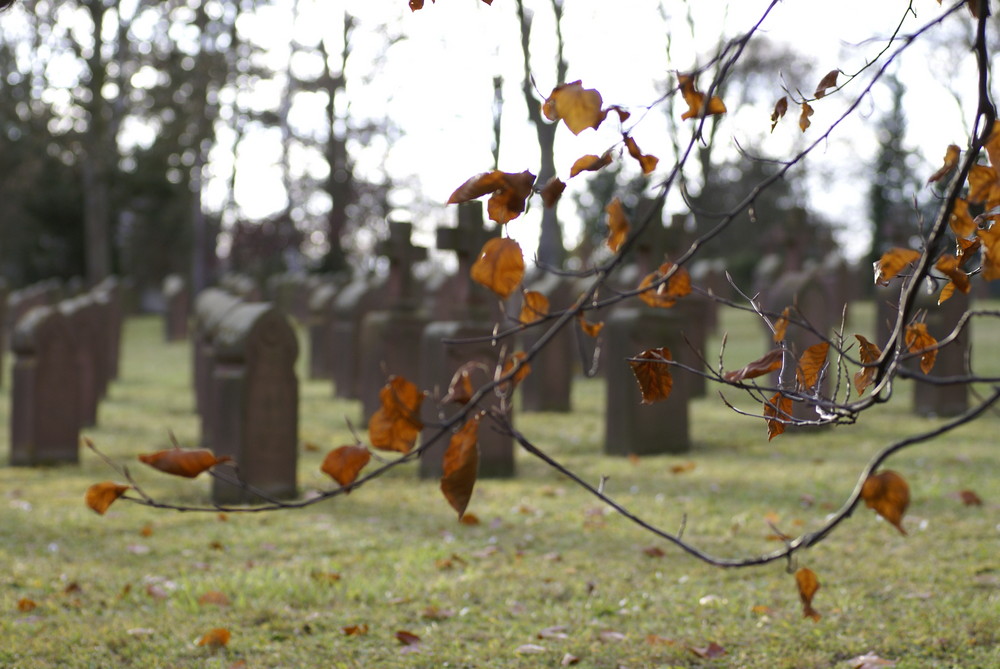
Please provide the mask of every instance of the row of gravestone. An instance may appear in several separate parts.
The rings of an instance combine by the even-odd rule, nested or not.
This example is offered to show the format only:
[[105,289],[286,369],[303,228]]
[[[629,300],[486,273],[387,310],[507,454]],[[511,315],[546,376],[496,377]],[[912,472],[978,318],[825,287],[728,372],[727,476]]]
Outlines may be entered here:
[[86,293],[51,304],[33,304],[19,314],[10,334],[10,347],[13,354],[10,423],[12,465],[31,465],[79,461],[79,429],[97,424],[99,403],[107,394],[110,382],[118,377],[123,319],[122,289],[118,279],[110,277]]

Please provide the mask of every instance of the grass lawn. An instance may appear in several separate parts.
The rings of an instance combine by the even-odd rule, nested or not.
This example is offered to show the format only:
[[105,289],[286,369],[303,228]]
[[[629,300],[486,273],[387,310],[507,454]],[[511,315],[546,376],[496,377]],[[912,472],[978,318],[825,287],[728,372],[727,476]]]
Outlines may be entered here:
[[[817,622],[804,618],[793,578],[784,563],[740,571],[707,567],[606,510],[572,483],[521,451],[516,480],[478,482],[470,508],[481,524],[461,525],[433,482],[419,481],[410,465],[342,498],[293,512],[265,514],[188,514],[151,510],[121,501],[100,518],[82,503],[88,484],[115,477],[91,452],[83,452],[81,466],[36,469],[0,467],[0,667],[558,667],[567,653],[579,658],[578,667],[846,667],[848,659],[871,651],[904,667],[1000,668],[1000,490],[996,439],[1000,417],[994,413],[935,442],[917,445],[889,462],[912,486],[906,538],[868,509],[861,509],[828,540],[800,555],[797,564],[816,571],[822,585],[813,603],[823,617]],[[852,425],[808,435],[786,433],[768,444],[763,420],[738,417],[713,396],[692,403],[693,449],[689,455],[642,458],[639,462],[601,457],[603,388],[597,380],[575,384],[575,414],[519,415],[518,427],[591,481],[608,476],[607,491],[649,520],[676,529],[686,516],[685,537],[714,554],[739,557],[775,549],[769,520],[791,535],[819,525],[847,497],[870,454],[900,436],[928,429],[937,422],[911,415],[909,385],[898,384],[896,400]],[[100,410],[100,427],[84,433],[118,462],[168,445],[168,428],[186,445],[195,442],[187,344],[162,344],[160,320],[143,316],[128,321],[121,375]],[[300,480],[303,493],[332,485],[318,469],[326,450],[352,441],[343,417],[356,418],[357,404],[333,400],[328,383],[302,383],[301,440],[321,447],[301,450]],[[132,471],[157,497],[191,504],[206,501],[207,481],[174,480],[136,463]],[[759,327],[744,317],[729,315],[727,367],[736,368],[763,352]],[[212,627],[231,631],[226,647],[199,646],[196,642]],[[977,330],[976,351],[1000,367],[984,326]],[[0,396],[0,422],[8,425],[9,373]],[[421,637],[419,648],[405,648],[395,637],[402,629]],[[727,652],[715,660],[691,652],[715,642]],[[863,308],[848,332],[872,332]],[[958,494],[972,489],[985,503],[965,507]],[[207,592],[226,595],[221,603],[203,600]],[[8,428],[0,436],[0,453],[7,454]],[[675,475],[671,468],[690,462],[695,468]],[[367,626],[366,634],[345,634],[349,626]]]

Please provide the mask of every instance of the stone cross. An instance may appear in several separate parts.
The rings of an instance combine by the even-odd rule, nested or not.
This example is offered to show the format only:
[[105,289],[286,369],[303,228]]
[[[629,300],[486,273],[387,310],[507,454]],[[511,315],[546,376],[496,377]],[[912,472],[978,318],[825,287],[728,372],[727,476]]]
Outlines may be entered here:
[[499,228],[490,231],[484,227],[482,203],[477,201],[458,204],[458,225],[453,228],[437,228],[436,246],[440,250],[454,251],[458,261],[458,270],[455,276],[455,281],[446,283],[443,291],[445,298],[454,304],[473,309],[484,306],[488,299],[488,293],[470,280],[471,268],[485,244],[489,239],[499,236]]
[[376,245],[376,253],[388,259],[390,264],[388,288],[390,297],[398,306],[411,305],[415,302],[418,296],[412,276],[412,269],[414,264],[427,258],[427,249],[416,246],[411,242],[412,223],[396,221],[390,221],[389,226],[389,237]]

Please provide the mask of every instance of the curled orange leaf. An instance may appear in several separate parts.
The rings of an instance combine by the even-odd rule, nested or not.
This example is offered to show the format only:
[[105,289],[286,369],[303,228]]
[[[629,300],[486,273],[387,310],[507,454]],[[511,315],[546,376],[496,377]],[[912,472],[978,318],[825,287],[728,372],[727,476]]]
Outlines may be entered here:
[[231,635],[228,629],[222,628],[213,628],[202,636],[197,643],[198,646],[223,647],[229,644]]
[[805,132],[807,128],[812,124],[810,118],[814,113],[813,108],[808,103],[804,102],[801,105],[801,109],[799,122],[799,126],[802,132]]
[[783,311],[779,319],[775,323],[773,336],[772,338],[775,344],[782,342],[784,340],[789,320],[789,309],[787,306]]
[[830,70],[822,79],[815,90],[814,97],[818,99],[824,97],[827,93],[829,89],[837,86],[837,82],[839,71],[837,70]]
[[809,389],[815,386],[818,382],[824,366],[825,366],[829,347],[829,342],[821,342],[807,348],[800,357],[796,371],[796,375],[797,379],[803,388]]
[[654,156],[642,153],[634,139],[630,136],[625,136],[625,144],[630,156],[636,159],[639,163],[644,175],[648,175],[655,169],[659,159]]
[[148,454],[139,454],[138,460],[164,473],[182,477],[193,478],[217,464],[232,461],[231,457],[216,458],[211,451],[203,449],[190,449],[172,448]]
[[543,294],[537,291],[525,291],[523,295],[523,302],[519,318],[520,322],[525,325],[533,323],[540,320],[549,314],[550,304],[548,298]]
[[697,90],[694,76],[679,74],[678,79],[681,95],[689,107],[681,116],[682,120],[697,118],[703,115],[715,115],[722,114],[727,111],[724,102],[717,96],[712,96],[706,105],[705,94]]
[[665,262],[655,271],[643,278],[638,287],[640,291],[639,296],[647,305],[660,308],[668,308],[673,307],[677,299],[691,293],[691,282],[689,272],[683,267],[679,267],[666,282],[661,281],[674,268],[674,264],[670,262]]
[[511,295],[520,283],[524,275],[525,265],[521,249],[517,242],[509,238],[495,237],[488,240],[483,247],[478,258],[473,265],[470,273],[473,280],[488,288],[501,297],[505,299]]
[[610,150],[599,156],[591,154],[585,155],[577,159],[571,167],[570,172],[570,178],[574,177],[584,171],[597,171],[612,163],[612,156]]
[[510,356],[505,363],[501,373],[505,376],[512,370],[516,370],[512,377],[512,381],[515,387],[518,384],[531,373],[531,366],[525,361],[527,356],[525,352],[519,351]]
[[531,194],[535,176],[529,171],[518,173],[509,173],[496,170],[475,175],[456,189],[449,198],[448,204],[460,203],[472,200],[492,193],[487,205],[489,219],[503,225],[523,213],[527,197]]
[[858,334],[854,334],[859,343],[859,352],[861,363],[866,366],[854,375],[854,382],[858,395],[863,394],[864,390],[871,384],[877,371],[876,367],[867,365],[873,365],[881,355],[881,351],[877,345],[872,343],[864,337]]
[[771,133],[774,130],[779,120],[786,114],[788,107],[788,102],[787,97],[783,96],[775,104],[771,117],[772,126],[771,127]]
[[885,252],[878,261],[874,264],[875,282],[878,285],[888,285],[889,280],[893,278],[905,267],[921,257],[921,253],[914,250],[895,247]]
[[373,447],[394,452],[408,453],[412,448],[423,426],[419,416],[424,395],[415,384],[400,376],[391,376],[388,383],[379,391],[380,407],[369,420],[369,438]]
[[946,255],[941,257],[935,265],[937,269],[950,279],[950,284],[956,289],[965,294],[969,293],[971,286],[968,275],[961,268],[961,259],[956,256]]
[[541,195],[544,207],[549,208],[554,207],[561,197],[567,185],[554,175],[541,190]]
[[985,230],[977,230],[976,234],[981,242],[983,251],[982,273],[984,280],[991,281],[1000,278],[1000,225],[996,224]]
[[937,341],[928,331],[925,323],[914,323],[906,327],[905,334],[905,341],[908,348],[911,353],[922,353],[920,366],[921,370],[924,374],[929,374],[935,363],[937,355]]
[[582,312],[577,314],[577,320],[582,331],[589,336],[595,338],[598,336],[604,325],[603,321],[594,323],[587,320]]
[[371,455],[368,449],[363,446],[355,445],[346,445],[337,448],[328,453],[321,466],[321,471],[332,478],[343,487],[348,486],[355,481],[359,473],[370,461]]
[[928,178],[927,183],[931,183],[936,182],[943,178],[957,166],[960,156],[960,149],[957,145],[951,144],[947,148],[942,167],[938,169],[935,173]]
[[953,206],[951,215],[949,221],[950,228],[955,235],[959,239],[970,237],[975,233],[977,226],[969,211],[968,202],[961,198],[957,198]]
[[651,404],[668,398],[672,390],[672,379],[667,362],[672,360],[671,351],[666,347],[644,351],[631,360],[629,360],[629,364],[640,387],[642,398],[642,404]]
[[608,215],[607,223],[609,229],[606,243],[612,252],[617,252],[626,238],[630,229],[630,224],[626,216],[620,199],[616,197],[606,208],[606,212]]
[[821,616],[812,606],[813,599],[820,586],[817,575],[811,570],[807,568],[799,568],[795,574],[795,578],[800,596],[803,606],[803,615],[815,621],[819,620]]
[[478,470],[478,439],[479,417],[474,417],[466,422],[451,438],[443,457],[443,475],[440,482],[440,489],[449,503],[457,512],[461,520],[470,500],[476,481]]
[[902,476],[891,470],[885,470],[877,474],[870,475],[863,484],[860,496],[867,506],[875,511],[898,529],[903,535],[907,534],[902,525],[902,520],[910,500],[909,486]]
[[100,515],[104,514],[110,506],[115,501],[132,486],[118,484],[109,481],[105,481],[90,486],[86,492],[85,499],[87,506]]
[[464,364],[454,373],[449,385],[448,392],[442,400],[442,404],[453,403],[464,405],[470,401],[474,392],[472,380],[472,374],[478,370],[481,370],[481,365],[476,362],[468,362]]
[[790,418],[792,409],[792,399],[779,392],[774,395],[771,399],[764,403],[763,413],[767,424],[769,441],[775,437],[785,432],[786,426],[785,422]]
[[780,369],[782,365],[783,353],[782,349],[774,349],[769,352],[759,359],[749,363],[739,370],[728,372],[724,374],[724,378],[728,381],[735,382],[759,377]]

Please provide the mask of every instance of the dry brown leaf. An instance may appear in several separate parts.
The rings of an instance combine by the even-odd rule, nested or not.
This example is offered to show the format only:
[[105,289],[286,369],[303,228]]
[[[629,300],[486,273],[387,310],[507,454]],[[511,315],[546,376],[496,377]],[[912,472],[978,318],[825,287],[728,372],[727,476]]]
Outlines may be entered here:
[[589,336],[595,338],[599,335],[604,325],[603,321],[594,323],[587,321],[582,312],[577,315],[578,322],[582,331]]
[[223,647],[227,646],[231,637],[229,630],[225,628],[213,628],[202,636],[197,643],[198,646]]
[[548,298],[543,294],[537,291],[525,291],[523,294],[523,299],[521,311],[519,317],[520,322],[525,325],[533,323],[542,319],[548,315],[550,310],[550,304]]
[[617,253],[619,249],[626,239],[630,229],[630,224],[626,216],[620,199],[616,196],[605,210],[608,216],[607,221],[609,231],[606,243],[611,251]]
[[216,458],[211,451],[203,449],[189,449],[173,448],[137,456],[140,461],[164,473],[182,477],[193,478],[217,464],[233,461],[231,457]]
[[676,475],[693,471],[696,469],[696,463],[693,461],[688,461],[683,463],[671,466],[670,469],[671,473]]
[[20,598],[17,603],[17,610],[20,612],[29,612],[33,610],[38,606],[36,602],[28,598]]
[[667,399],[671,392],[673,383],[668,364],[663,361],[672,360],[671,351],[666,347],[643,351],[633,360],[629,360],[629,364],[640,387],[642,398],[642,404],[648,404]]
[[363,623],[341,627],[341,632],[347,636],[363,636],[368,634],[369,630],[369,626],[364,623]]
[[359,445],[345,445],[331,451],[325,458],[321,466],[321,471],[327,474],[343,487],[350,486],[356,479],[359,473],[370,461],[371,455],[366,447]]
[[688,295],[691,291],[691,282],[689,272],[683,267],[678,267],[668,281],[662,282],[663,277],[667,275],[675,265],[670,262],[665,262],[656,271],[644,276],[637,289],[641,291],[638,295],[641,300],[651,307],[664,308],[670,308],[674,306],[678,298]]
[[778,100],[775,105],[771,117],[771,133],[774,130],[779,120],[786,114],[788,107],[788,102],[787,97],[784,96]]
[[[531,366],[526,361],[527,355],[523,350],[512,354],[506,361],[502,369],[501,374],[505,376],[516,368],[516,371],[511,379],[515,387],[531,373]],[[504,383],[501,387],[502,392],[510,392]]]
[[885,252],[875,264],[874,268],[875,274],[875,284],[885,286],[893,278],[905,267],[921,257],[921,253],[914,250],[895,247]]
[[787,397],[778,391],[771,399],[764,403],[763,414],[766,420],[769,441],[775,437],[785,432],[786,426],[785,422],[790,418],[792,409],[792,402],[791,398]]
[[682,113],[682,120],[699,118],[703,114],[707,116],[722,114],[727,111],[724,102],[717,96],[712,96],[708,103],[705,102],[705,94],[697,90],[694,76],[679,73],[678,80],[681,94],[688,106],[687,110]]
[[421,639],[417,634],[404,630],[400,630],[395,633],[395,637],[401,645],[411,647],[420,645]]
[[783,358],[783,349],[774,349],[769,352],[759,359],[749,363],[739,370],[727,372],[723,375],[724,379],[731,382],[738,382],[748,379],[756,378],[781,369]]
[[885,470],[877,474],[870,475],[863,484],[860,496],[867,506],[875,511],[898,529],[903,535],[907,534],[902,525],[902,519],[909,504],[910,496],[908,484],[902,476],[891,470]]
[[479,418],[475,417],[467,421],[451,438],[443,457],[443,475],[440,482],[441,491],[451,506],[457,511],[460,521],[470,501],[475,484],[478,470],[478,438]]
[[983,506],[983,500],[972,490],[965,489],[958,492],[958,495],[965,506]]
[[817,575],[812,570],[803,567],[797,570],[795,574],[795,578],[800,596],[803,606],[803,615],[817,622],[821,617],[819,613],[813,608],[812,603],[815,594],[820,587]]
[[203,606],[208,605],[212,605],[222,607],[226,607],[232,605],[229,597],[220,591],[208,591],[201,595],[197,600],[199,604]]
[[940,258],[935,265],[936,269],[949,278],[956,289],[963,293],[968,294],[971,288],[969,277],[960,267],[961,263],[961,259],[956,256],[946,255]]
[[994,224],[989,229],[983,230],[977,230],[976,233],[982,244],[983,254],[982,275],[984,280],[991,281],[1000,278],[1000,224]]
[[543,112],[548,119],[552,121],[563,120],[569,130],[576,135],[588,128],[597,129],[606,117],[607,112],[602,109],[603,102],[601,94],[597,90],[583,88],[582,82],[579,80],[555,87],[543,105]]
[[589,154],[583,156],[577,159],[570,168],[570,179],[585,171],[597,171],[610,164],[613,160],[611,152],[609,150],[600,156]]
[[414,384],[401,376],[393,375],[379,393],[380,407],[369,420],[369,439],[373,447],[394,452],[407,453],[411,450],[423,426],[420,416],[420,408],[425,396]]
[[642,153],[635,141],[631,136],[625,136],[624,140],[627,149],[630,156],[636,159],[639,163],[644,175],[648,175],[656,168],[659,159],[654,156]]
[[505,300],[514,292],[524,276],[525,265],[521,249],[517,242],[509,238],[495,237],[488,240],[483,247],[478,258],[473,265],[470,273],[473,280],[489,289]]
[[567,185],[557,177],[553,176],[541,190],[542,201],[545,208],[552,208],[560,199]]
[[938,181],[948,175],[958,164],[961,151],[957,145],[951,144],[947,148],[942,167],[927,179],[928,184]]
[[774,325],[774,332],[772,338],[773,342],[777,344],[784,340],[789,322],[789,316],[790,308],[786,307],[779,318]]
[[[859,343],[859,354],[862,365],[873,365],[881,355],[880,349],[875,345],[859,334],[854,334]],[[866,366],[854,375],[854,382],[859,397],[863,392],[873,381],[878,368],[873,366]]]
[[123,495],[131,486],[118,484],[108,481],[91,485],[86,492],[85,499],[86,505],[100,515],[104,514],[113,502]]
[[811,124],[810,118],[814,113],[814,111],[808,103],[804,102],[801,105],[801,109],[799,122],[799,126],[802,132],[805,132]]
[[715,642],[710,642],[707,646],[699,647],[689,646],[688,649],[697,656],[704,659],[714,659],[726,655],[726,650],[722,646]]
[[829,342],[820,342],[809,347],[800,357],[796,370],[796,377],[801,386],[805,389],[811,389],[818,383],[823,369],[825,365],[829,347]]
[[937,341],[928,331],[925,323],[914,323],[907,326],[905,332],[905,341],[908,348],[911,353],[922,353],[920,364],[921,371],[925,374],[929,374],[933,368],[935,363],[938,351],[936,347]]
[[839,70],[830,70],[822,79],[815,90],[814,97],[818,99],[824,97],[830,88],[836,88]]

